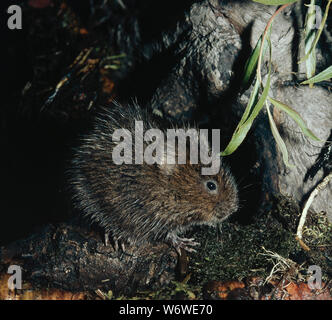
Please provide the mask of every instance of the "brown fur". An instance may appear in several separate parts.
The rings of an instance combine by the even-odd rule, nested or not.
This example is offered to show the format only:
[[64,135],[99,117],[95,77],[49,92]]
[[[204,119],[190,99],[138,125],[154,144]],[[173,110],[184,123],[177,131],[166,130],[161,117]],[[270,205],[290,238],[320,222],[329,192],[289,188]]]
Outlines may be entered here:
[[[188,163],[181,165],[177,164],[172,166],[164,165],[132,164],[115,165],[112,160],[112,151],[115,144],[110,137],[116,128],[125,128],[134,134],[135,120],[144,120],[144,131],[151,128],[158,128],[156,123],[147,112],[137,106],[127,107],[116,106],[106,110],[95,119],[93,129],[82,138],[80,146],[75,150],[69,172],[74,204],[84,215],[101,226],[117,241],[133,242],[138,244],[168,239],[175,247],[182,247],[188,250],[190,245],[195,245],[188,241],[186,246],[182,240],[190,240],[176,236],[194,225],[206,224],[214,226],[225,219],[238,209],[238,196],[236,184],[228,168],[222,162],[219,174],[212,176],[201,176],[201,164],[192,165]],[[209,191],[205,184],[207,180],[215,180],[218,185],[218,191],[214,193]]]

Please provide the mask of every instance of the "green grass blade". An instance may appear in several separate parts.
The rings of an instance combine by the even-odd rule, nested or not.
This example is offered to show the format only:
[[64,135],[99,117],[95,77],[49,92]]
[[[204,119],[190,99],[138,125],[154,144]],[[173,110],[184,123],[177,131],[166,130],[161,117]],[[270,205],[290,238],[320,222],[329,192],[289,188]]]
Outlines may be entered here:
[[313,84],[322,81],[328,80],[332,78],[332,66],[329,67],[321,72],[315,76],[307,80],[302,82],[301,84]]
[[[221,154],[223,156],[229,155],[233,153],[239,146],[242,143],[246,136],[259,112],[260,112],[267,98],[270,87],[271,75],[271,63],[272,51],[271,53],[272,48],[269,37],[267,37],[268,42],[269,46],[269,64],[268,77],[263,91],[260,98],[256,104],[253,108],[251,114],[249,115],[251,109],[251,105],[256,99],[258,92],[259,87],[261,84],[257,78],[255,86],[256,94],[252,93],[248,104],[244,114],[239,124],[233,134],[231,140],[225,149]],[[245,121],[245,117],[248,117]]]
[[327,19],[328,14],[330,5],[332,1],[332,0],[328,0],[328,1],[324,15],[320,25],[316,36],[309,50],[306,54],[298,63],[301,63],[307,60],[309,57],[311,53],[315,48],[317,44],[322,32]]
[[256,81],[256,82],[250,96],[247,106],[243,115],[238,125],[236,130],[247,120],[252,109],[252,107],[256,101],[258,96],[259,86],[260,88],[260,83],[257,78]]
[[225,149],[221,154],[223,156],[229,155],[233,153],[239,146],[242,143],[251,127],[255,119],[262,108],[267,98],[268,92],[270,87],[271,71],[271,64],[270,62],[269,69],[268,78],[265,86],[261,96],[247,120],[240,126],[236,129],[233,135],[231,140]]
[[293,165],[289,164],[288,158],[288,153],[287,148],[282,138],[281,137],[270,111],[268,104],[266,104],[266,108],[272,133],[272,134],[281,152],[284,164],[288,167],[294,167]]
[[251,55],[247,61],[246,64],[241,86],[245,90],[249,88],[252,81],[256,73],[256,68],[258,60],[259,53],[260,51],[261,41],[261,37],[260,37]]
[[274,106],[284,111],[285,112],[298,124],[302,131],[304,135],[316,141],[322,142],[322,140],[315,136],[313,132],[309,129],[300,115],[294,110],[290,107],[285,104],[270,97],[268,97],[268,98]]
[[[246,63],[243,77],[241,87],[245,90],[249,88],[256,73],[256,69],[259,57],[260,50],[261,46],[262,38],[262,34],[257,42],[255,47],[252,53]],[[263,53],[262,55],[264,56],[268,44],[267,41],[264,41]],[[271,31],[271,25],[268,31],[268,37],[270,37]]]

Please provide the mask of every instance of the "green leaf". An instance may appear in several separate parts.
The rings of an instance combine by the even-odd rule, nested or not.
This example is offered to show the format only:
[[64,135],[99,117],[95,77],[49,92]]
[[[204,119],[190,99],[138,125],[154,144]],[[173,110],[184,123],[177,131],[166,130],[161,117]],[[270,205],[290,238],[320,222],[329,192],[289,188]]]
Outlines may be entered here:
[[252,0],[255,2],[261,3],[267,5],[281,5],[285,4],[292,3],[299,1],[300,0]]
[[271,53],[272,48],[269,37],[267,37],[268,42],[269,46],[269,63],[268,78],[261,96],[252,111],[249,117],[248,116],[252,107],[253,102],[255,101],[258,94],[258,90],[260,83],[257,78],[256,83],[248,104],[243,116],[232,136],[231,140],[225,149],[221,154],[223,156],[229,155],[233,153],[239,146],[242,143],[246,136],[259,112],[260,112],[267,98],[270,87],[271,73],[271,61],[272,51]]
[[294,166],[289,164],[288,157],[288,153],[287,148],[283,140],[280,135],[276,125],[272,116],[270,112],[269,106],[266,103],[266,108],[272,133],[272,134],[280,150],[281,151],[284,164],[288,167],[294,167]]
[[298,63],[301,63],[308,59],[311,53],[315,48],[317,44],[322,32],[327,19],[330,5],[332,1],[332,0],[328,0],[328,1],[323,18],[320,25],[316,36],[309,50],[305,55]]
[[239,146],[242,143],[251,127],[255,118],[256,118],[258,114],[262,108],[267,98],[267,95],[270,87],[271,69],[271,64],[270,62],[269,69],[268,78],[264,89],[261,96],[248,119],[240,126],[236,129],[233,135],[231,140],[225,149],[221,154],[223,156],[229,155],[233,153]]
[[321,72],[315,76],[307,80],[302,82],[301,84],[313,84],[318,82],[327,80],[332,78],[332,64],[331,66]]
[[251,55],[247,61],[245,67],[245,69],[242,81],[242,87],[244,90],[248,89],[255,74],[256,67],[257,65],[260,48],[261,42],[261,37],[260,37]]
[[252,107],[257,100],[260,83],[258,79],[256,79],[256,82],[250,96],[247,106],[243,115],[236,129],[236,130],[247,120],[252,109]]
[[[263,35],[262,34],[257,42],[255,47],[252,53],[246,63],[245,68],[244,75],[242,81],[242,87],[244,90],[248,89],[251,84],[252,81],[251,81],[254,77],[256,69],[260,51],[262,39]],[[264,56],[266,49],[268,44],[267,41],[264,41],[263,56]],[[271,25],[268,31],[268,37],[270,36],[271,32]]]
[[309,129],[300,115],[294,110],[290,107],[285,104],[270,97],[268,97],[268,98],[274,106],[282,110],[288,114],[299,126],[304,134],[305,135],[310,138],[316,141],[322,142],[322,140],[315,136],[313,132]]

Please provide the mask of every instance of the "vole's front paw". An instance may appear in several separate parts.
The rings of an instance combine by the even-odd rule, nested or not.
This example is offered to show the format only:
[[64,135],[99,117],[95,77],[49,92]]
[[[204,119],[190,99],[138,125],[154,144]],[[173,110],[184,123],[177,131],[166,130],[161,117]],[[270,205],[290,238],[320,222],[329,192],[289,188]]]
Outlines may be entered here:
[[189,252],[195,252],[197,251],[193,248],[192,247],[200,245],[200,244],[201,243],[193,241],[196,239],[192,238],[188,239],[189,238],[182,238],[178,236],[175,234],[169,233],[166,239],[167,240],[168,240],[171,245],[175,248],[179,255],[181,255],[181,248]]
[[110,236],[110,233],[105,231],[105,238],[104,240],[105,246],[110,246],[110,240],[113,240],[114,245],[113,246],[114,249],[117,253],[119,250],[119,242],[121,247],[122,252],[125,252],[125,245],[123,241],[117,239]]

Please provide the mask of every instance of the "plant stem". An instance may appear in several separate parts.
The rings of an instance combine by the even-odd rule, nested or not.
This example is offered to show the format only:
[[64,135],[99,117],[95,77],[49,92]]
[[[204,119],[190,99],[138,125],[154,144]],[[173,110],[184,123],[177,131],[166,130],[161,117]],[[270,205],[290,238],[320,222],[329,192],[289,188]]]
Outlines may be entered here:
[[260,83],[262,82],[261,75],[261,71],[260,73],[261,68],[261,64],[263,49],[266,36],[267,33],[275,17],[284,9],[291,4],[286,4],[284,5],[283,5],[275,11],[275,12],[271,17],[268,22],[265,28],[262,38],[261,44],[258,61],[257,68],[257,77]]
[[316,188],[312,191],[307,201],[306,202],[302,212],[299,224],[297,230],[296,238],[301,244],[302,238],[302,231],[306,218],[308,210],[317,194],[323,189],[324,189],[332,178],[332,172],[330,172],[323,180],[323,181],[318,184]]

